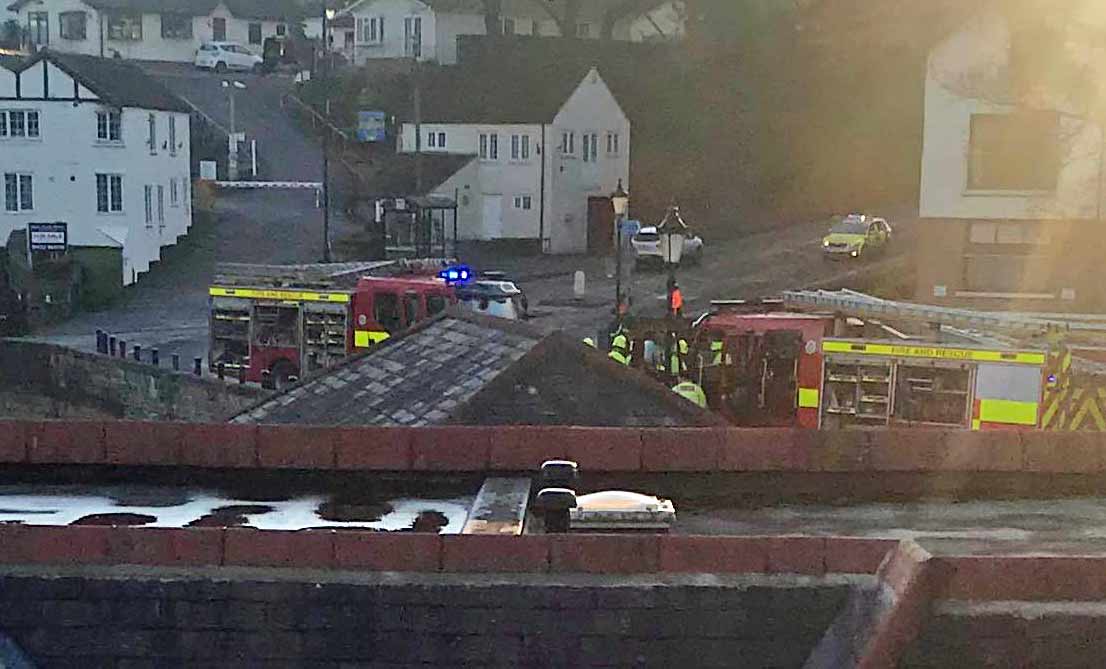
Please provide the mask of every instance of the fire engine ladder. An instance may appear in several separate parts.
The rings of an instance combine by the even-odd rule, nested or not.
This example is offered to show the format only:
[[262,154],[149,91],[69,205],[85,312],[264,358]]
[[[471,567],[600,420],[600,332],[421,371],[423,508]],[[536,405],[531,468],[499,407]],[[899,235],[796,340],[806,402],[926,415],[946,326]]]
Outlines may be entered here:
[[824,290],[785,291],[782,296],[785,307],[799,311],[813,311],[840,314],[870,319],[940,325],[964,331],[1007,335],[1016,339],[1031,339],[1054,336],[1070,341],[1076,340],[1100,343],[1106,342],[1106,320],[1092,315],[1049,314],[1045,315],[979,311],[961,308],[944,307],[888,300],[849,290],[830,291]]

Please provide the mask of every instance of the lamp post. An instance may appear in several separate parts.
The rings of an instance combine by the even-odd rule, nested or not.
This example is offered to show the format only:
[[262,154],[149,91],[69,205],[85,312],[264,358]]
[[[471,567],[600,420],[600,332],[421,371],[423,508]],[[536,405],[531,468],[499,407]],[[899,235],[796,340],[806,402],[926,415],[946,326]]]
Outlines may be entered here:
[[232,181],[238,178],[238,141],[236,123],[236,119],[235,90],[244,90],[248,87],[242,82],[236,80],[232,82],[223,80],[220,85],[228,91],[229,105],[229,127],[228,150],[228,167],[229,177]]
[[673,314],[673,306],[672,301],[675,284],[675,269],[681,261],[687,230],[687,226],[680,215],[678,205],[674,202],[669,207],[658,229],[662,253],[668,272],[667,292],[668,296],[668,308],[669,314]]
[[322,183],[323,235],[323,262],[331,262],[331,251],[329,227],[330,223],[329,159],[330,127],[330,107],[329,84],[328,80],[330,73],[330,43],[329,24],[336,12],[326,7],[328,3],[324,2],[322,20],[322,53],[323,57],[322,70],[324,97],[324,108],[325,118],[323,126],[322,167]]
[[615,250],[616,256],[616,322],[621,327],[623,314],[623,295],[621,287],[622,275],[622,257],[623,253],[622,232],[622,225],[628,208],[629,194],[624,188],[620,177],[615,191],[611,194],[610,198],[615,215],[616,236],[616,246]]

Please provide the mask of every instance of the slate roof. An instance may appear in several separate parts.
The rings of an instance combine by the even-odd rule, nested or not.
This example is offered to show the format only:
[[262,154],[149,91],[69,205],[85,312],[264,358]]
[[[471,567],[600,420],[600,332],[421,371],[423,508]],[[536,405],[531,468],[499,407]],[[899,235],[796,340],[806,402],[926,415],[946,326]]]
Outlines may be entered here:
[[180,99],[159,82],[128,61],[64,53],[43,50],[17,67],[17,71],[25,70],[44,58],[54,64],[95,93],[106,103],[121,107],[131,107],[190,113],[190,108]]
[[425,194],[432,191],[477,157],[474,155],[430,153],[422,153],[422,169],[423,175],[421,192],[416,187],[415,154],[401,153],[374,160],[364,175],[363,193],[369,197],[406,197]]
[[723,424],[720,418],[691,404],[640,373],[614,364],[603,354],[562,333],[543,335],[529,325],[454,310],[388,341],[379,348],[271,398],[231,420],[238,423],[340,425],[419,426],[450,423],[475,425],[710,426]]
[[[235,17],[242,18],[273,19],[287,19],[305,16],[305,9],[295,0],[83,0],[88,6],[102,10],[123,10],[147,13],[175,13],[193,16],[207,16],[222,2]],[[17,11],[33,0],[18,0],[8,5],[9,11]]]
[[[523,124],[550,123],[570,96],[583,81],[592,65],[567,64],[550,59],[531,63],[526,68],[511,62],[487,63],[479,67],[463,67],[443,68],[425,74],[422,85],[424,123],[454,123]],[[409,120],[414,115],[407,109],[402,116]]]

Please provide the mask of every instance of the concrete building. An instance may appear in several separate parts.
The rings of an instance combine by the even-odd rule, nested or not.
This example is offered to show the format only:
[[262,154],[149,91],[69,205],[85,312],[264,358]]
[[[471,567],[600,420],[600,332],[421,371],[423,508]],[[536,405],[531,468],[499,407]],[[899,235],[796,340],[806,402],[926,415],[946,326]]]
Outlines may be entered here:
[[1103,130],[1071,90],[1060,90],[1066,80],[1063,71],[1035,71],[1036,62],[1083,61],[1102,77],[1094,60],[1079,56],[1093,53],[1091,45],[1078,41],[1079,29],[1102,23],[1102,16],[1065,15],[1076,38],[1072,43],[1053,42],[1054,20],[1012,23],[1007,16],[996,11],[980,13],[936,46],[928,58],[925,97],[925,119],[919,207],[923,225],[918,260],[917,299],[931,302],[989,307],[1011,306],[1038,311],[1083,310],[1106,307],[1106,288],[1096,276],[1101,264],[1097,250],[1106,237],[1103,223]]
[[200,45],[208,41],[236,41],[260,54],[265,38],[287,34],[289,22],[299,21],[304,14],[295,0],[195,0],[188,2],[169,0],[17,0],[8,5],[8,10],[15,13],[31,44],[36,48],[47,47],[58,52],[154,61],[192,62]]
[[[373,59],[406,58],[449,64],[457,63],[457,36],[487,34],[484,2],[479,0],[361,0],[342,11],[337,19],[342,20],[333,46],[357,64]],[[659,0],[621,16],[611,26],[611,38],[624,41],[678,40],[684,33],[684,8],[681,0]],[[562,37],[562,29],[556,17],[564,15],[563,1],[546,2],[548,7],[532,0],[503,0],[500,21],[500,34],[548,37]],[[608,12],[618,10],[621,4],[615,0],[591,0],[580,5],[572,36],[584,39],[597,39],[602,36]]]
[[160,248],[177,242],[191,226],[189,109],[177,98],[133,66],[113,60],[44,51],[32,59],[0,69],[0,170],[3,174],[3,208],[0,212],[0,240],[34,222],[66,222],[70,247],[99,280],[117,286],[132,284],[160,258]]
[[608,248],[613,231],[608,198],[620,179],[629,188],[631,124],[597,69],[547,65],[532,68],[516,67],[490,72],[481,67],[441,71],[425,80],[419,142],[415,138],[416,126],[410,116],[402,117],[397,150],[402,154],[476,156],[441,183],[423,183],[430,195],[457,199],[458,239],[529,245],[548,253],[577,253]]

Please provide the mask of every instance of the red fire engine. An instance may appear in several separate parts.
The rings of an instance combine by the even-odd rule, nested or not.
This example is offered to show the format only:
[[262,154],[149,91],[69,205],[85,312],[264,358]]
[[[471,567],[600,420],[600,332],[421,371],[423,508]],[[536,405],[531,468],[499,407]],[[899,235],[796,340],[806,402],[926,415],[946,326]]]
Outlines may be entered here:
[[410,276],[360,277],[352,288],[319,287],[318,281],[281,282],[277,287],[253,277],[246,281],[222,281],[210,287],[210,328],[209,367],[222,369],[234,376],[244,369],[246,380],[281,387],[292,380],[339,363],[355,352],[366,349],[417,322],[435,315],[457,301],[455,290],[442,279],[428,275]]

